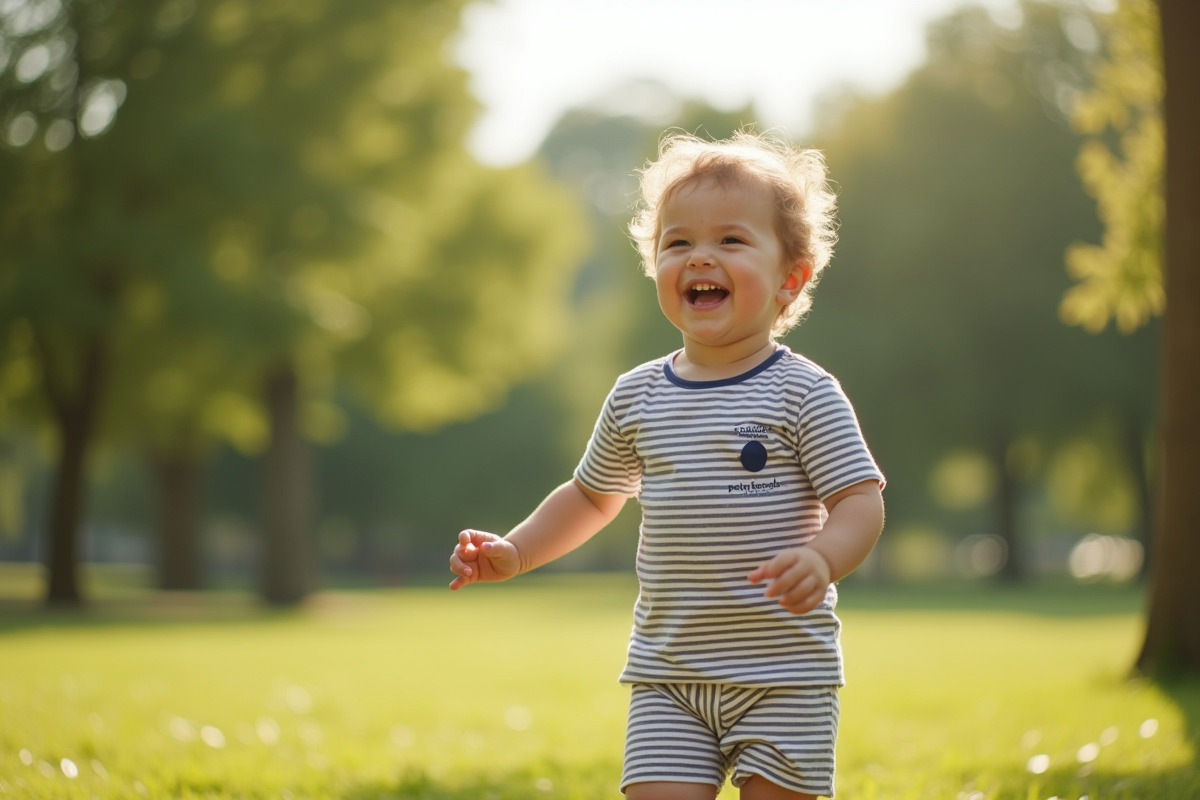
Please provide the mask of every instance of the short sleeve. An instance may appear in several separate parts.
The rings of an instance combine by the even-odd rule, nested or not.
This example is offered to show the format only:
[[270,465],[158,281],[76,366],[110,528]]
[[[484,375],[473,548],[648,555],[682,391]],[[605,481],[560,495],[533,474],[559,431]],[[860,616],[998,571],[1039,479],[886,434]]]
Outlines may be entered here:
[[632,497],[640,494],[642,477],[642,462],[637,454],[631,438],[622,432],[617,410],[620,381],[606,399],[585,451],[574,473],[575,478],[585,486],[597,492]]
[[816,382],[806,395],[800,407],[797,428],[797,450],[801,464],[819,497],[824,499],[843,489],[866,480],[876,480],[883,486],[885,479],[868,448],[853,408],[838,382],[831,376],[826,375]]

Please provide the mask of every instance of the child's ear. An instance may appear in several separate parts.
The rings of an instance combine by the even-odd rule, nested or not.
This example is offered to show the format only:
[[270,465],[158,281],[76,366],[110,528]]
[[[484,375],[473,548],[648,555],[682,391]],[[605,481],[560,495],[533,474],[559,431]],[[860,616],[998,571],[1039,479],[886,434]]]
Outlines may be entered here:
[[786,305],[795,300],[811,278],[812,270],[811,266],[805,262],[796,262],[789,271],[780,290],[780,300]]

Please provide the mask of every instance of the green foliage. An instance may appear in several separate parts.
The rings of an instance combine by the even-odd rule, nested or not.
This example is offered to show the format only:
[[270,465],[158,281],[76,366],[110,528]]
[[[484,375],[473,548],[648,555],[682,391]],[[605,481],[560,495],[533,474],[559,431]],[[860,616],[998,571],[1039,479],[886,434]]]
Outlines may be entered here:
[[[1145,426],[1151,417],[1152,335],[1090,337],[1061,326],[1056,305],[1069,282],[1061,269],[1061,253],[1071,240],[1098,235],[1100,225],[1071,165],[1080,142],[1065,121],[1071,95],[1087,83],[1087,57],[1066,36],[1067,24],[1090,25],[1054,6],[1030,3],[1020,27],[1003,27],[981,10],[951,15],[930,31],[932,61],[887,97],[846,97],[812,143],[825,147],[842,196],[842,240],[810,319],[788,337],[791,346],[816,358],[844,381],[889,476],[889,517],[897,531],[907,523],[943,527],[957,534],[995,531],[985,513],[997,485],[993,438],[1003,428],[1044,455],[1021,474],[1024,481],[1045,481],[1059,444],[1090,435],[1094,417],[1128,417]],[[539,154],[555,178],[575,188],[591,216],[592,248],[574,282],[565,353],[548,372],[496,412],[433,437],[415,434],[391,441],[355,421],[345,442],[327,452],[323,471],[330,513],[353,520],[361,541],[384,529],[413,565],[445,561],[438,542],[465,524],[502,529],[518,520],[575,465],[607,389],[618,372],[679,347],[678,333],[664,321],[626,233],[637,168],[654,153],[659,135],[668,124],[721,136],[754,119],[752,108],[721,112],[683,101],[661,87],[633,86],[562,117]],[[631,563],[635,519],[600,535],[572,563],[610,566]],[[1065,504],[1052,497],[1040,520],[1025,519],[1028,531],[1073,529],[1093,518],[1076,512],[1082,495]],[[1129,497],[1133,465],[1111,447],[1103,447],[1103,472]],[[616,99],[650,95],[661,117],[627,110]],[[454,464],[452,482],[427,473],[429,463]],[[500,472],[475,461],[479,450],[499,454]],[[409,491],[431,502],[413,506]]]
[[1119,0],[1116,11],[1101,20],[1107,50],[1093,67],[1095,85],[1077,99],[1073,116],[1074,128],[1087,137],[1078,154],[1078,171],[1086,189],[1096,199],[1104,230],[1101,245],[1075,243],[1066,251],[1067,269],[1076,283],[1063,295],[1061,311],[1064,321],[1095,333],[1111,322],[1128,334],[1163,312],[1166,300],[1162,276],[1164,207],[1163,193],[1164,133],[1161,107],[1163,91],[1160,32],[1157,4],[1152,0]]
[[[1049,452],[1098,414],[1134,418],[1142,430],[1149,427],[1154,369],[1152,336],[1091,338],[1061,326],[1057,304],[1068,284],[1060,265],[1066,244],[1098,233],[1098,222],[1071,166],[1080,139],[1065,123],[1071,99],[1085,85],[1087,56],[1067,36],[1071,26],[1091,25],[1084,9],[1026,2],[1020,26],[1002,26],[981,9],[962,9],[935,23],[928,32],[930,59],[899,88],[885,97],[846,97],[818,136],[840,188],[840,240],[832,267],[819,289],[810,319],[789,338],[839,376],[854,400],[867,435],[890,480],[889,520],[899,524],[936,518],[924,489],[945,454],[966,451],[991,459],[994,474],[1026,484],[1044,477],[1038,470],[1018,470],[1010,451],[1026,440]],[[998,532],[1001,521],[942,515],[945,524]]]
[[[249,454],[298,437],[293,426],[270,426],[298,403],[300,430],[311,440],[329,444],[345,433],[347,398],[395,428],[427,430],[495,408],[511,385],[540,371],[560,349],[565,299],[587,235],[573,199],[532,164],[498,172],[475,163],[462,144],[475,110],[463,72],[446,61],[445,44],[457,28],[462,2],[364,0],[355,3],[225,0],[221,3],[19,0],[0,8],[0,46],[13,56],[0,66],[0,179],[13,190],[0,197],[0,346],[7,357],[0,373],[0,425],[39,424],[49,407],[58,438],[71,443],[56,465],[61,475],[81,475],[97,428],[102,442],[153,453],[162,461],[201,461],[224,441]],[[56,498],[54,576],[72,564],[81,480],[72,482]],[[298,468],[293,481],[270,482],[273,507],[293,509],[311,492]],[[289,389],[268,407],[264,391],[274,376],[298,379],[298,392]],[[304,521],[299,516],[284,554],[302,550]]]
[[1048,470],[1047,480],[1050,498],[1059,510],[1061,518],[1080,523],[1089,530],[1105,533],[1121,534],[1137,528],[1138,499],[1134,494],[1135,480],[1128,472],[1131,466],[1120,454],[1121,446],[1114,431],[1102,427],[1065,444],[1056,454]]
[[[257,395],[261,372],[284,360],[299,367],[307,393],[309,430],[318,440],[337,435],[337,415],[322,398],[341,380],[390,425],[426,428],[474,415],[498,402],[507,386],[542,367],[556,348],[563,298],[586,237],[571,200],[531,166],[496,172],[473,163],[461,144],[474,110],[462,72],[444,62],[443,44],[457,26],[457,3],[407,2],[200,3],[168,0],[151,13],[134,3],[19,3],[6,13],[6,45],[15,56],[0,76],[6,139],[0,169],[16,183],[5,199],[1,321],[19,363],[62,364],[63,382],[73,381],[70,357],[84,341],[101,340],[114,359],[109,421],[114,437],[139,436],[158,446],[188,450],[221,438],[253,451],[264,445],[266,425]],[[28,388],[30,367],[5,366],[8,397]],[[31,77],[24,54],[43,46],[54,55],[44,73]],[[29,327],[54,360],[27,347]],[[78,131],[60,148],[53,129]]]
[[[6,666],[0,681],[0,787],[10,795],[52,798],[155,796],[225,798],[422,798],[444,800],[541,797],[574,800],[614,797],[619,776],[627,694],[617,682],[636,586],[630,578],[543,577],[453,594],[442,588],[318,596],[299,613],[266,612],[239,595],[173,599],[116,583],[96,593],[101,602],[89,616],[31,616],[13,610],[21,576],[0,575],[0,638]],[[1126,646],[1138,627],[1136,594],[1097,586],[1011,592],[917,588],[903,594],[846,589],[843,606],[849,684],[842,694],[838,795],[867,798],[1020,800],[1051,797],[1173,800],[1200,792],[1196,756],[1200,697],[1194,684],[1163,690],[1122,678]]]

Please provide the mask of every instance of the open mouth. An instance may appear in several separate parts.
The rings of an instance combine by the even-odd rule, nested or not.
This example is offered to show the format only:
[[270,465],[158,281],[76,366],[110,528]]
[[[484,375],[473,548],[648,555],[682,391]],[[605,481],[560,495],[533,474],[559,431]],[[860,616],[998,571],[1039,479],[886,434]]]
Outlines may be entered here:
[[700,282],[689,286],[684,293],[690,306],[702,308],[714,306],[720,304],[729,294],[728,290],[716,284]]

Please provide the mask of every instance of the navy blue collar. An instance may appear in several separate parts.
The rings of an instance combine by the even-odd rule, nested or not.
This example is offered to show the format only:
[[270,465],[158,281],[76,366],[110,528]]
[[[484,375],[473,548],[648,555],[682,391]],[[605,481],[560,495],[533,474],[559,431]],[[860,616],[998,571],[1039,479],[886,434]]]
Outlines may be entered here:
[[683,389],[703,389],[734,385],[744,382],[765,371],[781,359],[787,351],[785,347],[777,347],[774,353],[762,362],[746,372],[729,378],[705,381],[688,380],[677,375],[672,366],[673,359],[681,351],[677,351],[664,360],[663,367],[664,376],[673,384]]

